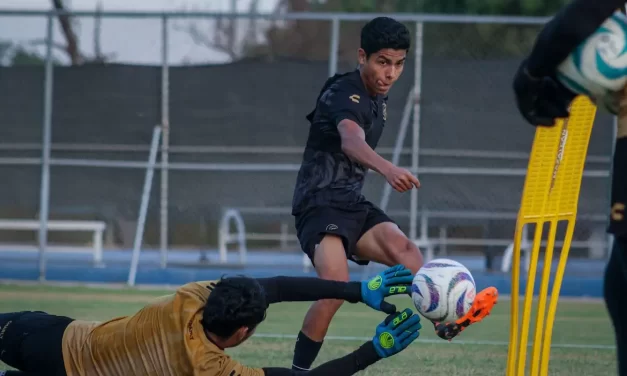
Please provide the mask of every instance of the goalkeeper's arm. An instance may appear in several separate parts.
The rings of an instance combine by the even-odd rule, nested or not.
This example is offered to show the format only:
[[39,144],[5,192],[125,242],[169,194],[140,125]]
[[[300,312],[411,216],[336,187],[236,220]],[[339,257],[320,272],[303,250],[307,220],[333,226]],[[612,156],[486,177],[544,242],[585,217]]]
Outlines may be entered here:
[[552,76],[560,63],[565,60],[572,51],[589,36],[593,34],[607,18],[608,18],[616,11],[623,8],[626,0],[574,0],[562,8],[544,27],[538,36],[527,63],[527,69],[530,75],[536,77]]
[[366,368],[383,358],[377,354],[375,347],[372,341],[368,341],[355,351],[343,357],[329,361],[317,367],[307,371],[297,371],[286,368],[262,368],[266,376],[350,376]]
[[330,361],[308,371],[296,371],[284,368],[262,368],[266,376],[349,376],[368,367],[383,358],[391,357],[407,348],[410,344],[418,338],[421,327],[420,318],[409,309],[390,315],[377,326],[373,339],[363,344],[359,349],[344,357]]
[[279,276],[267,278],[258,278],[257,280],[262,286],[266,293],[266,300],[268,304],[272,304],[282,302],[305,301],[314,301],[324,299],[338,299],[353,303],[357,303],[362,301],[361,288],[361,282],[347,282],[327,280],[314,277],[302,277]]
[[374,309],[390,313],[396,312],[396,307],[383,299],[389,295],[409,294],[413,278],[413,273],[401,264],[385,270],[370,280],[358,282],[346,282],[326,280],[313,277],[294,277],[282,276],[257,279],[265,291],[267,304],[290,301],[313,301],[327,299],[336,299],[343,300],[353,303],[362,302]]

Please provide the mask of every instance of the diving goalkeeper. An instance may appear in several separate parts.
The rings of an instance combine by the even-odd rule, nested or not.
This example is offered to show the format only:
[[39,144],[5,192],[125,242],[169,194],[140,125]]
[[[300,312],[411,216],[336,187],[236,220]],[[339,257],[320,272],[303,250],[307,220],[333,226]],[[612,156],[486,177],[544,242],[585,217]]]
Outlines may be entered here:
[[[409,309],[397,313],[395,305],[384,300],[388,295],[409,295],[413,276],[410,270],[399,265],[385,270],[370,280],[361,282],[341,282],[303,277],[280,277],[265,278],[231,277],[213,281],[192,282],[182,286],[174,293],[156,300],[133,315],[113,319],[102,323],[85,321],[39,312],[17,312],[0,314],[0,360],[19,371],[0,371],[0,376],[90,376],[94,375],[121,376],[137,375],[274,376],[302,375],[315,376],[338,376],[351,375],[381,360],[402,351],[419,336],[420,318]],[[250,368],[225,355],[224,349],[235,347],[247,340],[266,316],[266,310],[270,304],[287,301],[312,301],[321,299],[339,299],[354,303],[360,302],[390,315],[374,329],[373,338],[348,355],[328,362],[306,372],[274,367]]]

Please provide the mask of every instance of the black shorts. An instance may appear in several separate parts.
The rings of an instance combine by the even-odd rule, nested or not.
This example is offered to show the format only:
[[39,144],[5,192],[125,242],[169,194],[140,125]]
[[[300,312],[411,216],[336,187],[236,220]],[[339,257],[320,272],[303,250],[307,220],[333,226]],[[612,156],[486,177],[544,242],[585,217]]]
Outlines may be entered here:
[[24,312],[0,313],[0,360],[6,364],[21,371],[56,376],[66,376],[63,358],[62,347],[63,335],[67,326],[74,320],[68,317],[51,315],[44,312],[22,311]]
[[358,204],[342,207],[321,206],[309,209],[297,215],[295,221],[297,234],[302,250],[308,255],[313,265],[315,248],[327,234],[337,235],[342,238],[347,259],[361,265],[367,265],[370,260],[361,260],[355,257],[356,244],[365,233],[377,224],[387,222],[395,222],[375,205],[367,201]]

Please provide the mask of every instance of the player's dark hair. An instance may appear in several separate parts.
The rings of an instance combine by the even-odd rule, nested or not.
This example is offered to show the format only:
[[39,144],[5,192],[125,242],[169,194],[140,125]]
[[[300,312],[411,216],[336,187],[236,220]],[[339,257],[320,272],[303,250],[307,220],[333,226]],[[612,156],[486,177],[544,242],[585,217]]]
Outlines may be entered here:
[[361,47],[365,52],[367,57],[383,49],[409,50],[411,45],[411,40],[409,30],[401,23],[389,17],[377,17],[367,23],[361,30]]
[[238,276],[234,277],[223,278],[216,284],[208,298],[204,309],[201,323],[206,330],[222,338],[227,338],[234,334],[240,327],[247,327],[252,330],[265,319],[267,306],[265,293],[261,285],[254,278],[242,277]]

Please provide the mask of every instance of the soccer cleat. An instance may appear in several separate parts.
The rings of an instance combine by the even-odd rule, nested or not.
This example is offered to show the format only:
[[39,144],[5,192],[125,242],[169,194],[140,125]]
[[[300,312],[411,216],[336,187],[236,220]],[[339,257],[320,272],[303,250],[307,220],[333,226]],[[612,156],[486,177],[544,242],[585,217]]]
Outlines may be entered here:
[[484,318],[489,315],[493,307],[498,301],[498,290],[494,287],[488,287],[477,294],[470,309],[467,314],[454,322],[448,323],[434,323],[436,334],[441,338],[450,341],[471,324],[479,322]]

